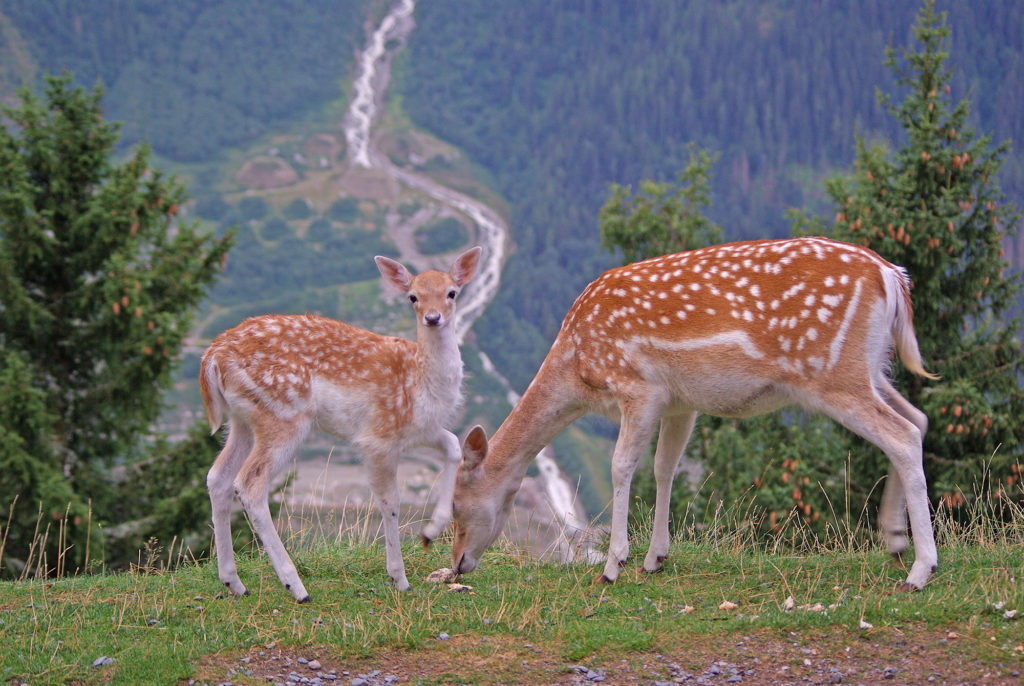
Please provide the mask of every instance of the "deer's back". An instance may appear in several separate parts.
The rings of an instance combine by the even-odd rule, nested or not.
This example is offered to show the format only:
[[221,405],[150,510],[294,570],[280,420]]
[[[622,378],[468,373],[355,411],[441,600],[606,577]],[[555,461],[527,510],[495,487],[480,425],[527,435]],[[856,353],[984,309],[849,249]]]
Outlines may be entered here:
[[827,239],[740,242],[655,258],[607,271],[584,290],[563,322],[558,344],[569,348],[578,378],[591,389],[616,393],[628,392],[630,384],[657,385],[681,404],[724,415],[757,414],[794,400],[791,390],[829,382],[844,361],[862,369],[870,348],[868,335],[890,336],[888,331],[877,331],[886,300],[882,269],[895,269],[868,249]]

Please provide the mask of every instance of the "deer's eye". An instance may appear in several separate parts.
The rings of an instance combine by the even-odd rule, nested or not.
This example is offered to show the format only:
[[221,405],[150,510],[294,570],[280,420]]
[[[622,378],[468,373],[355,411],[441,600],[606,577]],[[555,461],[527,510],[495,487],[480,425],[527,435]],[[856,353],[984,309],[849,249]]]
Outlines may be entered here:
[[409,295],[409,302],[414,303],[418,302],[418,297],[415,295]]
[[456,291],[452,290],[448,292],[447,297],[450,299],[455,299],[456,295]]

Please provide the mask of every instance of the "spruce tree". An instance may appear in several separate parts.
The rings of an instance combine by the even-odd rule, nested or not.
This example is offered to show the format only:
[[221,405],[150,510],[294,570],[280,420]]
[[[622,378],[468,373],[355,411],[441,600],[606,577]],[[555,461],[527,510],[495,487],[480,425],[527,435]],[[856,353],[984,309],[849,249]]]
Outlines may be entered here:
[[[925,439],[925,465],[934,505],[970,514],[976,510],[966,507],[980,497],[997,505],[1006,497],[1021,501],[1021,474],[1024,361],[1020,355],[1019,321],[1009,316],[1022,287],[1016,274],[1010,274],[1001,244],[1018,230],[1020,215],[1000,191],[996,173],[1011,149],[1007,141],[993,146],[990,136],[977,136],[970,124],[970,100],[953,101],[945,48],[950,31],[943,13],[936,13],[933,0],[927,1],[912,31],[917,45],[912,49],[887,49],[886,63],[907,95],[898,103],[880,91],[879,100],[899,123],[906,140],[893,152],[887,145],[858,138],[853,172],[826,180],[827,195],[836,205],[835,221],[800,216],[795,224],[797,231],[828,232],[835,238],[863,245],[907,269],[913,283],[914,325],[927,368],[942,378],[938,382],[922,381],[896,366],[896,386],[929,416],[930,426]],[[860,464],[873,460],[862,442],[852,441],[853,461]]]
[[[12,517],[4,559],[26,559],[34,533],[25,523],[35,519],[43,502],[42,521],[59,521],[76,564],[85,560],[85,540],[102,543],[101,530],[86,531],[83,510],[91,505],[92,523],[125,525],[125,519],[144,518],[151,523],[153,503],[126,502],[124,481],[134,472],[124,467],[140,461],[154,446],[153,427],[195,309],[218,274],[231,241],[198,233],[196,225],[179,220],[186,195],[183,185],[153,167],[147,147],[139,147],[122,162],[114,161],[119,126],[103,121],[100,87],[90,93],[72,85],[71,76],[48,77],[41,101],[26,88],[20,92],[20,106],[3,108],[8,125],[0,130],[0,342],[4,366],[0,380],[33,389],[23,389],[19,406],[4,409],[5,433],[20,436],[21,451],[8,450],[7,458],[24,466],[9,479],[5,469],[0,501]],[[66,504],[53,501],[51,476],[63,476],[71,493]],[[183,485],[172,479],[158,487],[167,498]],[[69,505],[77,516],[64,520]]]
[[[886,63],[907,95],[898,105],[882,92],[877,97],[901,125],[906,140],[893,152],[859,138],[853,173],[828,180],[826,190],[836,207],[832,236],[867,246],[908,270],[913,282],[914,322],[924,362],[941,381],[924,381],[897,367],[897,387],[929,416],[930,426],[924,441],[925,463],[934,503],[957,510],[976,498],[1021,497],[1021,474],[1024,360],[1020,356],[1019,322],[1008,316],[1022,289],[1018,276],[1009,274],[1003,250],[1004,240],[1017,232],[1020,216],[1000,190],[997,174],[1009,150],[1008,142],[993,146],[990,136],[977,136],[969,123],[970,101],[953,102],[946,48],[950,31],[943,14],[936,13],[933,0],[927,0],[913,30],[917,43],[914,49],[888,49]],[[798,223],[803,229],[826,226],[820,221]],[[869,459],[860,444],[855,461]]]

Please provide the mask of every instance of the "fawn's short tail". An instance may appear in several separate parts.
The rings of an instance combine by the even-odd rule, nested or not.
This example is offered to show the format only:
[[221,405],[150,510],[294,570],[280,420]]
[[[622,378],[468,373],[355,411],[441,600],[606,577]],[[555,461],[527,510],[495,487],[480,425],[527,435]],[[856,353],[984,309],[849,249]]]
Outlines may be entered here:
[[226,401],[223,394],[219,367],[215,359],[208,355],[203,357],[199,381],[201,394],[211,428],[211,434],[215,434],[222,424],[227,408]]

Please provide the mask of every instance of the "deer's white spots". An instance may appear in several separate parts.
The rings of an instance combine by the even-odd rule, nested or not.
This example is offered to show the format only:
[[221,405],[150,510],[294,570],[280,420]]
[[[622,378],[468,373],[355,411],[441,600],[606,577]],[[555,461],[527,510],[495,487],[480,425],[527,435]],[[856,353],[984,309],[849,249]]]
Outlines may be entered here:
[[835,280],[832,276],[828,276],[824,279],[824,283],[825,287],[830,288],[834,286],[835,284]]
[[841,302],[844,296],[840,295],[831,294],[822,296],[822,302],[827,306],[833,308],[837,307]]
[[805,335],[809,341],[813,341],[817,340],[818,334],[817,329],[811,327],[806,331]]
[[804,300],[804,305],[807,307],[812,307],[816,300],[816,296],[812,293],[806,296]]
[[818,320],[823,324],[828,321],[828,318],[832,316],[832,311],[826,307],[818,307]]
[[798,282],[783,292],[781,296],[781,300],[787,300],[797,295],[798,293],[806,288],[806,284],[803,282]]

